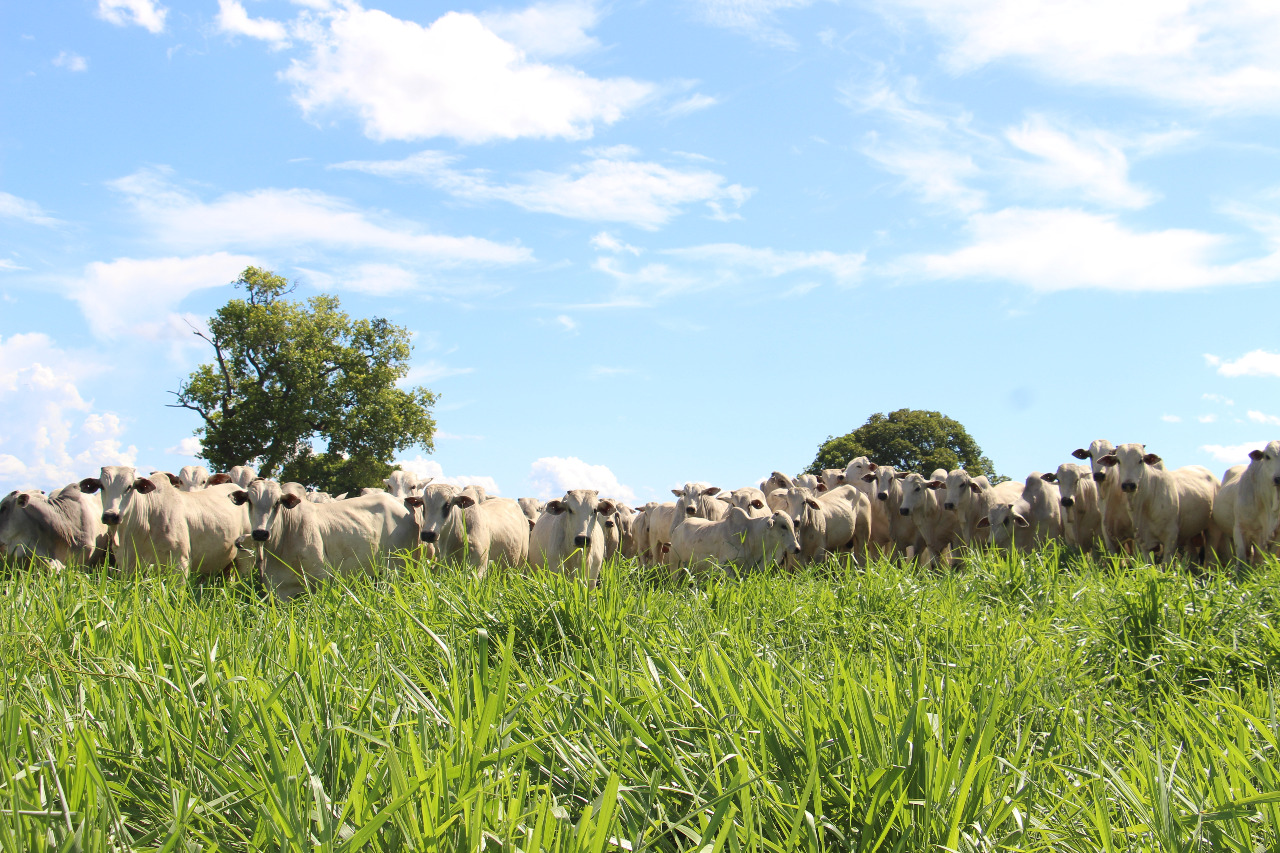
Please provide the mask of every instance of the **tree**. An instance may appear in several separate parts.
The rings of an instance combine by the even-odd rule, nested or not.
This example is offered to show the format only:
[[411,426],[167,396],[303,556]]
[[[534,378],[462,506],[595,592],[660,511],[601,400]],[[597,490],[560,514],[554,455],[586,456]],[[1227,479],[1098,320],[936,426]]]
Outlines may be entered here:
[[887,414],[878,413],[871,415],[863,426],[843,436],[829,437],[819,448],[816,458],[806,471],[815,474],[826,468],[843,468],[854,458],[866,456],[878,464],[889,465],[898,470],[921,472],[927,476],[938,468],[951,469],[962,468],[974,475],[987,475],[993,483],[1007,479],[996,476],[992,461],[983,455],[980,448],[960,423],[935,411],[900,409]]
[[178,389],[174,406],[197,412],[204,422],[194,433],[202,442],[200,457],[217,470],[254,463],[262,475],[297,481],[311,487],[336,493],[379,485],[392,469],[394,453],[416,444],[432,450],[435,424],[430,412],[437,396],[423,387],[403,390],[395,384],[407,375],[411,348],[409,331],[382,319],[351,319],[334,295],[321,294],[302,303],[285,298],[295,289],[282,277],[258,267],[248,267],[235,283],[246,295],[227,302],[209,321],[208,332],[196,331],[214,350],[215,362],[200,365]]

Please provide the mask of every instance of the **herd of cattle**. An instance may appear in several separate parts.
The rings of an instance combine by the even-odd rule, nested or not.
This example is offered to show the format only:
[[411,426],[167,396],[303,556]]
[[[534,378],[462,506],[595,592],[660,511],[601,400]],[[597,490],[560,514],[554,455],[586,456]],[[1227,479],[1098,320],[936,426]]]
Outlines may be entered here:
[[793,478],[776,471],[758,486],[727,490],[697,482],[672,491],[677,500],[634,508],[584,489],[571,490],[558,500],[506,499],[487,495],[481,487],[435,483],[395,470],[382,488],[336,498],[265,478],[244,466],[211,476],[202,466],[184,467],[179,476],[156,471],[143,478],[131,467],[115,466],[47,495],[39,490],[14,491],[0,501],[0,550],[10,558],[59,565],[107,563],[126,575],[156,564],[205,575],[257,573],[275,595],[287,599],[336,574],[398,567],[406,560],[431,559],[464,562],[482,574],[490,564],[545,566],[595,584],[603,561],[616,553],[676,571],[726,567],[739,572],[776,564],[797,565],[847,551],[860,561],[873,554],[949,563],[953,548],[984,545],[1025,550],[1057,539],[1084,551],[1130,552],[1160,559],[1179,553],[1191,558],[1256,562],[1275,549],[1280,524],[1280,441],[1273,441],[1219,479],[1200,465],[1170,470],[1141,444],[1114,445],[1100,439],[1072,454],[1089,465],[1065,463],[1055,471],[997,484],[962,470],[906,473],[859,456],[843,468]]

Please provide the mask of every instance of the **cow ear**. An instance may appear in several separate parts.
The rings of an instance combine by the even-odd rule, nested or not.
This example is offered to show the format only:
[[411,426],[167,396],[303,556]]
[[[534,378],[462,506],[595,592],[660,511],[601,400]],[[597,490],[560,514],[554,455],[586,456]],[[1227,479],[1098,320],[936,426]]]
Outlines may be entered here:
[[681,498],[684,494],[682,490],[672,489],[671,492],[674,495]]
[[230,498],[235,505],[243,505],[247,502],[249,497],[247,492],[243,490],[238,490],[231,493]]
[[18,507],[24,507],[28,506],[30,499],[30,494],[23,493],[18,495],[16,502]]
[[1071,455],[1076,458],[1081,460],[1090,458],[1090,451],[1081,448],[1077,448],[1079,449],[1074,450]]
[[975,483],[971,482],[968,484],[972,493],[977,494],[981,494],[981,488]]
[[867,467],[869,471],[877,471],[879,466],[875,463],[871,463],[869,462]]
[[228,473],[218,473],[211,476],[207,484],[210,487],[232,482],[232,479]]
[[389,478],[383,478],[384,486],[385,486],[389,488],[391,484],[391,482]]
[[92,494],[97,492],[102,489],[102,484],[100,480],[96,478],[84,478],[79,484],[81,491],[87,494]]
[[1155,465],[1161,462],[1161,458],[1156,454],[1150,453],[1143,456],[1143,462],[1149,465]]
[[334,501],[338,501],[346,499],[349,493],[345,492],[332,497]]
[[764,507],[764,502],[759,499],[753,499],[750,504],[754,509],[760,509]]
[[1255,449],[1249,453],[1249,458],[1254,461],[1260,461],[1264,456],[1263,451]]
[[713,486],[704,490],[704,494],[713,496],[718,494],[722,491],[720,487]]
[[825,483],[819,482],[816,488],[816,490],[820,493],[824,492],[828,490],[828,488]]
[[1029,527],[1029,523],[1026,519],[1019,515],[1015,514],[1011,516],[1016,526],[1024,528]]
[[846,481],[846,476],[843,472],[839,474],[835,477],[837,484],[844,484]]
[[990,527],[990,519],[987,517],[985,517],[980,519],[976,525],[977,529],[984,529]]
[[534,529],[535,525],[535,521],[532,519],[528,519],[528,521],[530,532]]
[[910,472],[895,472],[895,478],[901,480],[902,480],[909,476]]
[[170,473],[166,472],[162,472],[168,479],[170,484],[174,486],[180,486],[182,482],[180,478]]
[[805,498],[805,504],[809,507],[816,510],[820,509],[820,505],[812,498]]
[[1055,473],[1045,473],[1041,475],[1041,479],[1047,482],[1052,483],[1056,483],[1058,479]]
[[553,501],[548,501],[544,508],[546,512],[548,512],[554,515],[558,515],[564,512],[566,508],[562,502],[558,500],[551,500]]
[[410,496],[405,498],[404,499],[404,504],[411,509],[423,506],[422,498],[417,496]]
[[867,473],[862,476],[862,480],[866,482],[873,482],[877,479],[875,475],[871,473]]
[[452,503],[465,509],[475,505],[476,501],[470,495],[460,494],[453,498]]
[[294,508],[303,502],[301,498],[295,494],[287,493],[281,497],[280,501],[281,505],[288,509]]
[[616,510],[614,503],[608,500],[603,500],[598,502],[596,512],[605,515],[612,515]]
[[1118,464],[1118,457],[1114,454],[1107,454],[1096,461],[1107,467],[1112,467]]
[[154,482],[147,478],[138,478],[134,484],[135,489],[142,494],[148,494],[152,492],[157,488]]
[[934,480],[926,482],[926,486],[930,489],[935,491],[941,489],[945,488],[946,484],[940,481]]

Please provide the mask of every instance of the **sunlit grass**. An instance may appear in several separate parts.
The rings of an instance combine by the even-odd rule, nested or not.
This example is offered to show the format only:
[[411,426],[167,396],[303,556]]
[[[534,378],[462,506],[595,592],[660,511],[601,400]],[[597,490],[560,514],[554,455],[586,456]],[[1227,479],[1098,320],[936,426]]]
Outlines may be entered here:
[[1277,593],[1280,563],[1244,578],[1093,560],[1051,550],[1019,557],[981,556],[947,573],[884,562],[865,569],[835,561],[801,574],[698,579],[677,584],[626,562],[607,565],[597,592],[547,573],[498,571],[479,581],[463,570],[412,567],[398,578],[333,585],[289,604],[263,599],[245,584],[191,586],[168,574],[123,581],[105,575],[9,568],[0,586],[0,846],[8,850],[82,849],[785,850],[1266,850],[1280,846]]

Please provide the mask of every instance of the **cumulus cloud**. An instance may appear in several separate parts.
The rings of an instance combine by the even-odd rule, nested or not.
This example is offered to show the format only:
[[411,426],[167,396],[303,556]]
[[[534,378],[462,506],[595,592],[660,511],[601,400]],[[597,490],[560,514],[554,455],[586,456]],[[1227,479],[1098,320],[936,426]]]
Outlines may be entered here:
[[4,192],[0,191],[0,217],[20,220],[32,224],[47,226],[60,225],[60,221],[50,216],[35,202]]
[[1219,374],[1227,377],[1255,376],[1280,377],[1280,353],[1272,353],[1258,348],[1234,360],[1224,360],[1217,356],[1206,354],[1205,359],[1210,366],[1216,367]]
[[483,487],[486,493],[492,495],[500,495],[501,491],[495,479],[489,476],[471,475],[445,476],[441,464],[434,460],[419,455],[412,459],[401,459],[394,461],[401,469],[411,473],[420,479],[430,478],[433,482],[459,486],[476,485]]
[[126,335],[155,339],[165,337],[190,337],[191,330],[175,310],[186,297],[197,290],[228,285],[235,281],[241,271],[256,262],[254,257],[219,252],[205,255],[143,259],[120,258],[107,262],[94,262],[87,265],[82,275],[65,283],[65,293],[79,305],[93,333],[101,339],[116,339]]
[[596,489],[602,498],[612,498],[630,502],[635,502],[635,494],[632,489],[620,483],[615,475],[607,466],[589,464],[576,457],[544,457],[533,461],[528,478],[537,492],[537,496],[543,499],[558,498],[571,489]]
[[1042,292],[1076,289],[1097,289],[1127,291],[1170,291],[1272,280],[1280,274],[1280,251],[1236,263],[1218,263],[1215,259],[1229,247],[1226,237],[1195,230],[1174,228],[1157,231],[1137,231],[1122,225],[1114,215],[1093,213],[1077,209],[1043,209],[1009,208],[995,212],[974,214],[968,222],[970,244],[951,253],[920,256],[901,261],[899,271],[939,279],[994,279],[1020,284]]
[[251,18],[242,3],[237,0],[218,0],[219,9],[215,20],[219,31],[231,35],[240,35],[269,42],[273,48],[283,48],[289,45],[288,31],[282,22],[266,18]]
[[627,253],[637,256],[642,253],[639,248],[622,241],[609,232],[602,231],[592,237],[589,244],[597,250],[615,253]]
[[200,440],[194,436],[184,437],[177,445],[165,449],[165,453],[194,458],[202,452],[202,446]]
[[52,60],[52,64],[56,67],[64,68],[69,71],[74,72],[82,72],[87,71],[88,66],[87,61],[84,57],[75,53],[63,50]]
[[1131,2],[1118,5],[1108,0],[1080,0],[1070,3],[1042,0],[1012,3],[1001,0],[891,0],[878,7],[892,15],[904,12],[925,20],[947,43],[946,59],[952,70],[962,74],[999,61],[1014,62],[1064,82],[1128,91],[1172,101],[1210,107],[1239,107],[1275,111],[1280,104],[1280,57],[1274,47],[1280,36],[1280,7],[1270,3],[1242,3],[1219,0],[1191,3]]
[[1180,423],[1182,419],[1178,416],[1170,414],[1162,415],[1161,420],[1168,423]]
[[1267,441],[1261,440],[1229,446],[1219,445],[1202,445],[1200,450],[1210,455],[1218,462],[1232,465],[1249,461],[1247,456],[1252,450],[1265,448]]
[[109,464],[135,464],[137,447],[123,445],[121,420],[114,412],[100,411],[82,396],[79,386],[102,373],[99,360],[84,353],[62,350],[46,335],[31,332],[0,339],[0,494],[15,488],[57,488]]
[[600,46],[598,41],[587,33],[598,24],[600,15],[593,2],[568,1],[536,3],[524,9],[512,12],[483,13],[479,18],[488,29],[504,39],[518,46],[530,55],[544,58],[574,55],[594,50]]
[[1251,422],[1280,426],[1280,416],[1266,414],[1260,411],[1254,410],[1249,410],[1246,415]]
[[737,184],[728,184],[723,176],[706,169],[672,167],[634,159],[635,150],[623,145],[592,152],[593,159],[562,172],[537,171],[517,181],[496,181],[486,170],[462,170],[452,166],[458,158],[436,152],[421,152],[399,161],[352,161],[336,164],[334,168],[357,170],[386,177],[422,179],[460,199],[471,201],[503,201],[529,211],[547,213],[587,221],[621,222],[652,230],[666,224],[691,204],[706,203],[714,219],[733,214],[751,195],[752,190]]
[[[500,36],[475,15],[450,11],[427,26],[349,2],[305,14],[294,34],[312,48],[308,58],[293,61],[283,77],[294,85],[294,98],[308,116],[327,110],[350,111],[359,116],[366,136],[378,140],[415,140],[447,136],[468,143],[524,137],[582,139],[591,137],[597,124],[612,124],[652,94],[653,85],[627,78],[596,79],[574,68],[532,61],[523,49]],[[528,9],[524,15],[490,18],[494,24],[543,53],[565,53],[582,46],[589,13],[550,5]],[[553,31],[576,13],[575,24],[559,33]]]
[[242,193],[227,193],[207,202],[173,182],[170,169],[144,169],[110,183],[159,240],[172,248],[191,249],[219,248],[275,251],[302,246],[390,252],[430,259],[438,264],[490,263],[503,264],[520,263],[533,259],[529,249],[473,237],[456,237],[426,232],[415,224],[361,210],[343,199],[307,189],[260,189]]
[[100,18],[118,26],[138,25],[155,35],[163,32],[168,9],[152,0],[98,0],[97,13]]

